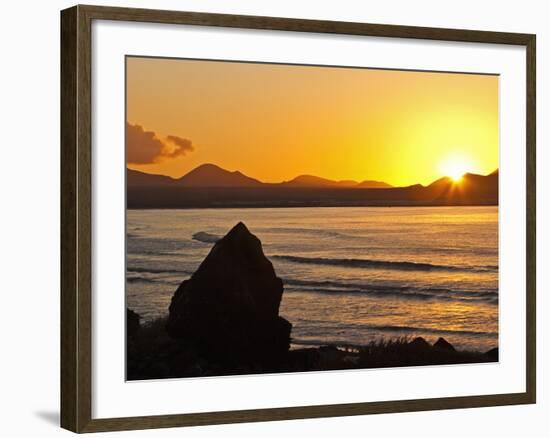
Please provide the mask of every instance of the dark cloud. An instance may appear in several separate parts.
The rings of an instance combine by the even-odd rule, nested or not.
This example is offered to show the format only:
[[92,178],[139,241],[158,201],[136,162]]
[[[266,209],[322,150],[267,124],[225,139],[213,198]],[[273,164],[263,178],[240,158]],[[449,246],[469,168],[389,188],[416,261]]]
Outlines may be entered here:
[[133,164],[148,164],[158,162],[165,159],[174,158],[184,155],[189,152],[194,150],[191,140],[172,135],[162,138],[152,131],[145,131],[142,126],[126,123],[127,162]]
[[173,146],[171,150],[166,150],[165,154],[170,157],[176,157],[181,155],[185,155],[186,152],[190,152],[194,150],[191,140],[183,138],[176,136],[170,135],[166,137],[167,142]]

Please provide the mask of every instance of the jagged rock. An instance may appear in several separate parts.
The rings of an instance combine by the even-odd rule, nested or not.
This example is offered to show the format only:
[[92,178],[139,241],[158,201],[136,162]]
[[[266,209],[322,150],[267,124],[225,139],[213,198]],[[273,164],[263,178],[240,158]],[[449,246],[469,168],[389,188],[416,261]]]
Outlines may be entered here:
[[282,280],[277,277],[270,261],[265,257],[260,240],[250,232],[243,223],[239,222],[227,235],[218,241],[190,279],[183,281],[174,294],[169,309],[167,330],[171,337],[184,339],[195,346],[201,355],[226,363],[264,362],[276,360],[289,350],[291,325],[288,321],[278,315],[283,289]]
[[126,310],[126,328],[128,337],[133,337],[137,333],[140,328],[140,315],[128,308]]
[[456,350],[453,345],[448,342],[444,338],[440,337],[433,346],[433,347],[437,348],[441,350],[453,351],[457,351]]
[[431,346],[423,337],[416,337],[407,345],[410,349],[419,350],[428,350],[432,347]]

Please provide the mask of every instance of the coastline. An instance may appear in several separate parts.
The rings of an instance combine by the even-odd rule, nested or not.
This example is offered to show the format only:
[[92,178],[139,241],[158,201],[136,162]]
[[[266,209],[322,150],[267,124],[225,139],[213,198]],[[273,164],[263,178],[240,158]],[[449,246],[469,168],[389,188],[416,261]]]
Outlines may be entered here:
[[191,210],[195,209],[206,210],[211,209],[215,210],[222,209],[282,209],[287,208],[291,209],[300,208],[354,208],[358,207],[381,208],[400,208],[423,207],[429,208],[432,207],[491,207],[491,206],[498,207],[499,203],[471,203],[455,204],[433,203],[384,203],[377,204],[373,203],[363,202],[354,204],[350,203],[346,204],[330,203],[302,203],[282,204],[278,203],[264,204],[237,203],[231,204],[201,206],[201,204],[185,206],[134,206],[128,205],[126,210],[132,210],[136,211],[143,210]]

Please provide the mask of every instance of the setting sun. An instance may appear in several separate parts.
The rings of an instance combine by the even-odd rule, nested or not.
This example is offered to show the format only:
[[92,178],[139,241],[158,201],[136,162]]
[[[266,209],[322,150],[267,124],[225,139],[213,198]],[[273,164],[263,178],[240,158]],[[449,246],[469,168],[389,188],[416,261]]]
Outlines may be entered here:
[[446,176],[450,177],[453,181],[458,182],[462,179],[463,175],[469,171],[472,171],[473,166],[471,161],[465,157],[460,157],[454,156],[448,158],[440,164],[440,171]]

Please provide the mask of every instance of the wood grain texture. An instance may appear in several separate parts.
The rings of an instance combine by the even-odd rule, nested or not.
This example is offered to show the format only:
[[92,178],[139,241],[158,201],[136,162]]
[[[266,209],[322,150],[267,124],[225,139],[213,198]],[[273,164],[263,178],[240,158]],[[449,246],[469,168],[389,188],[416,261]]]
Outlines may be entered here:
[[93,420],[80,432],[96,432],[160,428],[252,422],[273,421],[361,415],[449,409],[528,404],[532,402],[526,393],[516,394],[439,398],[396,401],[344,404],[267,409],[202,413],[198,414],[188,414],[102,419]]
[[526,276],[527,280],[526,289],[527,294],[526,309],[527,316],[526,327],[526,350],[527,375],[526,390],[532,403],[536,403],[536,36],[532,34],[526,45],[526,75],[527,79],[526,98],[526,135],[527,185],[526,201],[527,205],[526,214],[527,233],[526,240]]
[[[534,35],[526,34],[326,21],[282,18],[87,6],[77,6],[61,12],[61,426],[75,432],[89,432],[264,421],[357,415],[534,403],[536,399],[536,330],[535,229],[536,225],[535,144],[536,81],[535,76],[536,40]],[[527,246],[527,348],[526,391],[522,393],[316,406],[121,418],[92,419],[92,296],[91,289],[92,265],[91,174],[92,170],[91,125],[91,22],[96,19],[191,25],[322,33],[518,45],[526,47],[527,98]]]
[[76,243],[77,236],[76,223],[76,129],[77,125],[76,114],[77,91],[76,82],[76,61],[77,55],[76,44],[77,40],[76,29],[76,8],[71,8],[63,13],[61,19],[61,99],[60,103],[61,115],[61,235],[61,343],[60,347],[61,373],[60,377],[61,385],[60,403],[62,427],[72,430],[77,428],[76,415],[77,397],[78,393],[77,360],[76,356],[78,332],[76,309],[76,280],[77,270],[75,259],[77,254]]
[[91,420],[91,214],[91,91],[90,87],[91,57],[90,35],[91,23],[77,6],[61,12],[61,218],[61,426],[70,430],[81,431]]
[[145,9],[91,6],[79,6],[96,19],[180,24],[239,28],[340,34],[403,38],[490,43],[501,44],[526,45],[531,38],[531,34],[512,33],[440,28],[345,22],[242,15],[237,15]]

